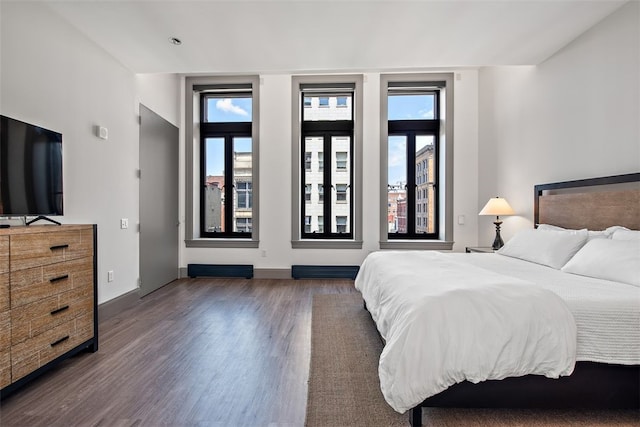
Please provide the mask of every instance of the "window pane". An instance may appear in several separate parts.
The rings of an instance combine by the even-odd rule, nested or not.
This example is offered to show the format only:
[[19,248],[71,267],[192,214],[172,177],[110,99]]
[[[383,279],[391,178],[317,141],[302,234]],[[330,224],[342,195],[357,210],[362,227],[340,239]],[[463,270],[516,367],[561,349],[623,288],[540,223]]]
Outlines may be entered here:
[[244,232],[251,231],[252,206],[252,142],[251,138],[233,137],[233,173],[235,205],[234,216],[236,227],[236,232]]
[[225,183],[224,176],[224,155],[225,151],[223,138],[207,138],[205,141],[205,164],[206,176],[203,184],[205,189],[204,206],[204,227],[206,232],[224,232],[224,187]]
[[415,155],[416,179],[416,233],[431,233],[435,232],[434,192],[435,172],[434,154],[435,140],[433,135],[416,135],[416,151]]
[[347,201],[347,189],[349,187],[345,184],[337,184],[336,187],[336,199],[338,203],[342,202],[343,203]]
[[[351,138],[341,136],[339,137],[335,136],[331,138],[332,156],[332,178],[331,176],[332,186],[331,208],[332,216],[337,219],[332,224],[331,233],[350,233],[350,228],[351,202],[350,190],[351,182],[351,175],[349,171],[350,159],[350,148]],[[337,217],[344,223],[338,223]]]
[[395,95],[389,94],[388,99],[388,120],[431,120],[435,119],[435,94],[429,94]]
[[311,200],[311,193],[312,185],[310,184],[306,184],[305,187],[305,200],[306,202],[310,202]]
[[252,222],[251,218],[237,218],[236,221],[236,231],[241,232],[251,232],[252,226]]
[[337,152],[335,153],[336,161],[336,170],[347,170],[348,153],[346,152]]
[[[312,164],[310,169],[305,169],[304,173],[305,185],[305,214],[314,218],[322,214],[324,203],[323,175],[319,165],[313,164],[314,159],[322,158],[323,142],[323,137],[307,137],[304,142],[305,144],[304,150],[311,154]],[[310,232],[316,231],[318,226],[312,222]]]
[[388,211],[387,215],[388,229],[389,233],[407,233],[406,213],[407,201],[406,191],[407,175],[406,171],[407,159],[407,140],[405,136],[389,136],[388,141]]
[[213,96],[206,96],[205,105],[205,113],[204,117],[206,122],[252,122],[252,100],[251,96],[245,97],[225,97],[221,95]]
[[352,120],[352,94],[347,95],[331,96],[306,95],[303,97],[304,101],[303,118],[304,121],[325,121],[348,120]]
[[305,153],[305,170],[311,170],[312,153],[308,151],[306,152]]

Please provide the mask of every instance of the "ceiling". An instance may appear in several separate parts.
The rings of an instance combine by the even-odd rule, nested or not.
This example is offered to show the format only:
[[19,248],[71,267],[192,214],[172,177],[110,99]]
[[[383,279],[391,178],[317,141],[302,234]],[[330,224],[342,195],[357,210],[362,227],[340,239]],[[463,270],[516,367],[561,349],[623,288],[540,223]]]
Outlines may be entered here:
[[[358,70],[362,71],[539,64],[624,4],[627,0],[539,0],[535,1],[513,0],[442,0],[404,1],[324,0],[254,1],[234,0],[167,1],[159,0],[82,0],[66,1],[48,0],[45,4],[135,73],[263,73]],[[177,46],[168,42],[171,37],[179,38],[183,45]]]

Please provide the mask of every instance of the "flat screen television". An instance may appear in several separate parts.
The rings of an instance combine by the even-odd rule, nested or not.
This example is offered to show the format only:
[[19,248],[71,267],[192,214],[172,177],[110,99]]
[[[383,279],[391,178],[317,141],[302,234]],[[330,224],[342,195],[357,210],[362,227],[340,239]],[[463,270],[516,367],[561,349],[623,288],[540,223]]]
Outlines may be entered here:
[[36,216],[41,217],[63,215],[63,180],[62,157],[62,134],[54,131],[8,117],[0,115],[0,216],[10,217],[15,216]]

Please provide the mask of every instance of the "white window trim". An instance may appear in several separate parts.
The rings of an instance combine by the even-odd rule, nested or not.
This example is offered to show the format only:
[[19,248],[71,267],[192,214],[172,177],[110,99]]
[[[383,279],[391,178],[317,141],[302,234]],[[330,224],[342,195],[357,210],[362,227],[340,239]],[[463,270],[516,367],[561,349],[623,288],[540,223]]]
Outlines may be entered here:
[[[194,76],[185,78],[185,205],[185,247],[224,248],[259,248],[259,242],[259,96],[260,80],[258,75],[253,76]],[[194,91],[196,86],[235,84],[250,84],[252,88],[252,220],[252,237],[247,239],[229,238],[201,238],[196,233],[195,223],[199,224],[199,208],[198,183],[200,178],[199,157],[199,136],[196,130],[199,123],[199,92]]]
[[[453,159],[454,135],[453,94],[454,84],[453,73],[428,73],[418,74],[409,73],[405,74],[380,74],[380,201],[380,249],[418,249],[451,250],[453,246]],[[388,177],[388,82],[404,82],[445,82],[444,96],[440,98],[445,108],[440,111],[441,129],[439,161],[441,165],[438,182],[440,186],[440,206],[438,214],[440,218],[440,235],[438,240],[418,240],[410,239],[404,240],[388,239],[388,226],[387,221],[388,199],[387,191]]]
[[[293,249],[362,249],[362,237],[362,186],[363,114],[363,75],[359,74],[351,75],[322,75],[292,76],[292,192],[291,196],[292,206],[292,235],[291,241]],[[300,86],[311,83],[327,84],[329,86],[333,83],[353,83],[355,87],[353,103],[354,131],[354,141],[353,155],[354,167],[352,188],[355,192],[353,201],[354,205],[352,222],[353,232],[353,239],[301,239],[300,191],[301,173],[299,160],[301,155],[300,132],[300,119],[301,115]]]

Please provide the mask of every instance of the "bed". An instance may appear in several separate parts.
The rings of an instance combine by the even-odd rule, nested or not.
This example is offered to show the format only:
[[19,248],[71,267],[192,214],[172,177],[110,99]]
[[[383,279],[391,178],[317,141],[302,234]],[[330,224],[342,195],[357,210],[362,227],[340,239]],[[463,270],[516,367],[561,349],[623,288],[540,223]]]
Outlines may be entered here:
[[[638,408],[640,404],[640,327],[640,274],[624,259],[630,252],[632,263],[638,256],[637,232],[640,228],[640,173],[540,185],[535,186],[534,219],[538,230],[522,230],[497,254],[466,254],[425,251],[388,251],[371,253],[364,261],[355,282],[385,344],[379,366],[381,385],[386,400],[398,412],[408,411],[411,425],[421,425],[422,407]],[[610,247],[614,258],[610,260],[601,254]]]

